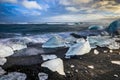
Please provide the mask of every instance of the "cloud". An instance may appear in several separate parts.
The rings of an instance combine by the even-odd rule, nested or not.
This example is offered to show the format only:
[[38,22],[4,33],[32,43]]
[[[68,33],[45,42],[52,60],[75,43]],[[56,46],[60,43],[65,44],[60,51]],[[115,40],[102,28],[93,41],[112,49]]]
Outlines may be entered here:
[[17,3],[17,0],[0,0],[0,2],[4,2],[13,3]]
[[78,12],[80,10],[74,7],[66,7],[66,10],[73,12]]
[[32,1],[24,0],[22,1],[22,5],[26,8],[31,9],[37,9],[41,10],[42,8],[36,1]]
[[60,0],[60,4],[66,7],[65,8],[65,9],[72,12],[82,12],[83,11],[87,13],[94,13],[99,12],[104,13],[102,12],[107,13],[116,14],[120,14],[120,0]]
[[54,16],[46,18],[45,19],[49,21],[58,22],[75,22],[78,21],[76,22],[81,21],[89,21],[99,19],[105,18],[103,17],[106,17],[100,14],[65,14],[67,15],[62,15]]
[[76,4],[81,3],[88,3],[92,1],[93,0],[72,0],[72,2]]
[[119,0],[102,0],[104,1],[99,1],[92,5],[92,7],[97,9],[101,11],[112,12],[110,13],[120,14],[120,4]]
[[23,14],[23,16],[40,16],[41,14],[41,12],[34,10],[25,10],[17,9],[15,10]]
[[74,5],[79,4],[77,5],[81,4],[85,4],[90,2],[94,0],[60,0],[60,4],[67,6],[70,5]]

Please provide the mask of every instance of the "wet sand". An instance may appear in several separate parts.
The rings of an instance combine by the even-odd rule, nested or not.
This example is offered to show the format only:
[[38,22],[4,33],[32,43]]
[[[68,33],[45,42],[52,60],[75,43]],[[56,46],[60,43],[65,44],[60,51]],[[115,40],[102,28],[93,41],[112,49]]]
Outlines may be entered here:
[[[49,75],[48,80],[120,80],[120,65],[114,64],[111,63],[112,60],[119,61],[120,61],[120,50],[114,50],[112,51],[114,52],[110,53],[108,48],[102,48],[98,47],[96,48],[100,53],[98,55],[94,54],[93,49],[87,54],[82,56],[75,56],[70,59],[65,59],[64,56],[68,48],[60,48],[52,50],[50,49],[43,49],[44,53],[40,53],[43,54],[53,54],[57,55],[57,57],[62,59],[64,64],[64,70],[66,74],[66,76],[59,75],[57,72],[53,72],[46,68],[42,68],[41,65],[41,64],[43,61],[41,55],[30,56],[18,57],[13,57],[11,56],[7,58],[8,60],[8,62],[2,67],[8,72],[12,72],[16,71],[24,73],[27,75],[27,79],[25,80],[39,80],[38,77],[38,73],[41,72],[47,73]],[[40,48],[42,51],[41,44],[32,44],[28,46],[31,47]],[[88,68],[89,65],[93,65],[94,67],[94,69]],[[71,65],[73,65],[76,67],[71,68]],[[106,51],[107,51],[107,53],[103,52]],[[119,76],[116,76],[117,75]]]

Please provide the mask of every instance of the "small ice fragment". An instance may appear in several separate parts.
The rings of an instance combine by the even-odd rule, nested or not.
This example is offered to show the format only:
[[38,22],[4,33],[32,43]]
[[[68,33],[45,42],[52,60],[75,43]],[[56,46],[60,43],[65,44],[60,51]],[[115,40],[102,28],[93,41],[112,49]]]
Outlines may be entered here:
[[67,71],[68,74],[70,74],[70,71]]
[[105,50],[104,53],[105,53],[109,52]]
[[42,72],[38,74],[39,80],[47,80],[48,78],[48,74],[44,73],[43,74]]
[[114,74],[115,77],[120,77],[116,74]]
[[49,69],[54,72],[57,71],[59,74],[64,75],[65,75],[63,63],[62,59],[58,58],[54,59],[53,59],[45,62],[40,65],[43,67],[47,67]]
[[73,68],[76,66],[72,65],[69,67]]
[[0,66],[0,76],[6,73],[6,71],[4,71]]
[[7,59],[5,58],[0,57],[0,65],[4,65],[7,61]]
[[57,58],[57,56],[55,55],[41,55],[44,61],[47,60],[49,60]]
[[111,63],[115,64],[120,65],[120,61],[111,61]]
[[94,54],[98,55],[99,53],[99,51],[95,49],[94,52]]
[[9,73],[6,75],[1,76],[0,79],[1,80],[25,80],[27,76],[25,75],[27,74],[16,72],[12,72],[10,73]]
[[93,65],[89,65],[88,68],[94,69],[94,66]]
[[66,59],[70,59],[70,56],[65,56]]
[[111,53],[114,51],[112,50],[108,51]]
[[76,72],[78,72],[77,68],[75,71]]

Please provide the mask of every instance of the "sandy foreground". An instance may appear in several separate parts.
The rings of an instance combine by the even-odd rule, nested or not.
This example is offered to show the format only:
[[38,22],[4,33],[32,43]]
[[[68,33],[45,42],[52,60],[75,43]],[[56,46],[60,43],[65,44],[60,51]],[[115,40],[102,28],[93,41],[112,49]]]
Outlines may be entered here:
[[[14,71],[25,73],[27,75],[27,79],[25,80],[39,80],[38,75],[39,72],[43,72],[47,74],[48,74],[48,80],[120,80],[120,65],[118,64],[111,63],[111,61],[120,61],[120,50],[113,50],[113,52],[112,52],[107,48],[103,47],[105,48],[98,47],[95,49],[99,51],[99,54],[94,54],[94,49],[91,50],[88,54],[81,56],[77,56],[73,57],[70,59],[65,59],[64,56],[68,48],[49,49],[43,49],[41,48],[41,44],[31,44],[27,46],[29,47],[27,48],[33,48],[31,47],[38,48],[41,50],[40,55],[29,56],[25,56],[17,57],[11,56],[7,58],[7,64],[6,62],[4,66],[1,67],[6,70],[4,71],[11,72],[16,72]],[[51,54],[55,54],[57,57],[62,59],[64,64],[64,69],[66,76],[63,76],[57,73],[58,72],[53,72],[46,68],[41,67],[41,63],[43,63],[43,58],[42,60],[41,54]],[[44,50],[44,53],[43,52]]]

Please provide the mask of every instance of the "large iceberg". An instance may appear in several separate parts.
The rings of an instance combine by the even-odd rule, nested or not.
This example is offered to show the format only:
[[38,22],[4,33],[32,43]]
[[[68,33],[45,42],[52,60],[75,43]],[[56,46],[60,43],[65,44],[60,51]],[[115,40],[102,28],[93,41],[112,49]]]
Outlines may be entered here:
[[7,59],[5,58],[0,57],[0,65],[4,65],[7,61]]
[[65,75],[64,69],[63,62],[60,58],[55,58],[57,59],[53,59],[45,62],[41,64],[42,67],[46,67],[52,71],[55,72],[56,70],[59,74],[64,75]]
[[118,20],[116,20],[111,23],[107,29],[107,31],[111,34],[117,34],[115,33],[120,34],[120,19]]
[[27,74],[16,72],[12,72],[10,73],[9,73],[6,75],[1,76],[0,79],[1,80],[25,80],[27,76],[25,75]]
[[0,44],[0,57],[7,57],[13,55],[14,53],[12,48],[3,44]]
[[51,48],[64,47],[65,46],[65,42],[63,38],[60,36],[56,35],[51,38],[41,46],[44,48]]
[[81,55],[83,55],[90,52],[91,48],[88,40],[84,42],[81,42],[74,44],[76,45],[71,46],[65,55],[68,56]]

